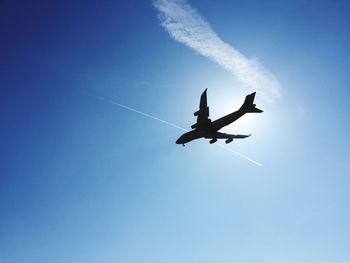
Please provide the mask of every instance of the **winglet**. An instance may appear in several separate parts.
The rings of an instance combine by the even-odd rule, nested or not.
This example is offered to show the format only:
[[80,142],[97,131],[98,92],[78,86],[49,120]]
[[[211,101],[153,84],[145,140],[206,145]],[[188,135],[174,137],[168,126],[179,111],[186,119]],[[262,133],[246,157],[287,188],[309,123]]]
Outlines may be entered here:
[[199,108],[202,109],[207,107],[207,89],[205,89],[201,95],[200,101],[200,105]]
[[210,116],[209,115],[209,109],[207,105],[207,89],[205,89],[201,95],[200,99],[199,110],[195,112],[194,111],[194,116],[198,116],[201,111],[206,111],[206,115]]

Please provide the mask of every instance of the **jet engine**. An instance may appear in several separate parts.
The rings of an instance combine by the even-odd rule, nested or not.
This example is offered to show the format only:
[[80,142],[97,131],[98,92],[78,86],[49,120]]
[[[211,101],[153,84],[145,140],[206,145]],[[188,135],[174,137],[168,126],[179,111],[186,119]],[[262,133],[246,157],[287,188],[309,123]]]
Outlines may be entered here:
[[199,123],[196,123],[192,125],[191,128],[193,129],[197,128],[198,124]]
[[214,138],[208,142],[211,144],[212,144],[216,142],[217,140],[218,139]]
[[227,144],[232,142],[233,140],[233,138],[228,138],[230,139],[225,140],[226,145]]
[[194,111],[194,116],[198,116],[198,115],[201,111],[207,115],[209,116],[209,107],[205,107],[207,108],[203,108],[195,112]]

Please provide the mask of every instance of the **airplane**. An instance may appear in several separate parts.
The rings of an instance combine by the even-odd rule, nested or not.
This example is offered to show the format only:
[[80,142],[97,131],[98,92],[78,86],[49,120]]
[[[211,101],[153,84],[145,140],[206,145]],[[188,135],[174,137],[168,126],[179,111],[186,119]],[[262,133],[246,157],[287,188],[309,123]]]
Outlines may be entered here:
[[230,143],[235,139],[241,139],[251,136],[249,135],[236,135],[223,133],[219,132],[220,129],[230,124],[238,119],[247,113],[259,113],[264,112],[254,106],[257,104],[253,104],[256,92],[254,92],[246,96],[245,100],[241,107],[236,111],[218,119],[212,122],[209,116],[209,108],[207,105],[207,89],[205,89],[201,96],[200,101],[199,110],[194,113],[194,116],[197,116],[197,122],[191,126],[192,130],[180,136],[176,142],[176,144],[182,144],[183,146],[187,143],[193,140],[201,138],[210,139],[209,143],[212,144],[218,141],[216,139],[226,139],[225,142],[226,144]]

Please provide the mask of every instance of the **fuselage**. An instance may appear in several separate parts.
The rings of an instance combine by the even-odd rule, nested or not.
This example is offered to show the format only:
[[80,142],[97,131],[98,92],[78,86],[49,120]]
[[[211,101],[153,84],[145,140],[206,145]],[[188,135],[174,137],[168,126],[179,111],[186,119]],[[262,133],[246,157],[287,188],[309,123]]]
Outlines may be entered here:
[[212,127],[215,131],[219,131],[222,128],[230,124],[238,119],[243,116],[246,112],[240,109],[236,111],[227,115],[216,120],[211,123]]
[[212,122],[208,122],[205,126],[200,126],[195,129],[188,132],[179,137],[177,141],[176,140],[176,144],[185,144],[193,140],[204,137],[205,138],[214,138],[215,136],[215,132],[219,131],[222,128],[232,123],[245,114],[245,112],[241,110],[239,110],[234,112],[216,120]]
[[179,137],[177,141],[176,140],[176,144],[184,144],[196,139],[203,137],[203,133],[199,131],[197,130],[199,129],[195,129],[188,132]]

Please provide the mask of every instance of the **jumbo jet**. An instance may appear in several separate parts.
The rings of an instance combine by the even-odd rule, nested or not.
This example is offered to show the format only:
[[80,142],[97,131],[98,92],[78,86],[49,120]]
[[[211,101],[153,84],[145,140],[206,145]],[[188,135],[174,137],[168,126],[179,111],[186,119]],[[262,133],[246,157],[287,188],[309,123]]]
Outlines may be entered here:
[[263,111],[255,107],[257,105],[253,104],[256,92],[246,96],[245,100],[241,107],[236,111],[214,121],[209,120],[209,108],[207,105],[207,88],[201,95],[200,101],[199,110],[194,113],[194,116],[197,116],[197,122],[191,126],[192,130],[182,135],[176,142],[176,144],[182,144],[183,146],[187,143],[193,140],[200,138],[210,139],[209,143],[211,144],[215,143],[219,139],[226,139],[225,142],[227,144],[233,141],[233,139],[241,139],[251,136],[249,135],[236,135],[223,133],[219,132],[220,129],[230,124],[238,119],[247,113],[259,113],[263,112]]

